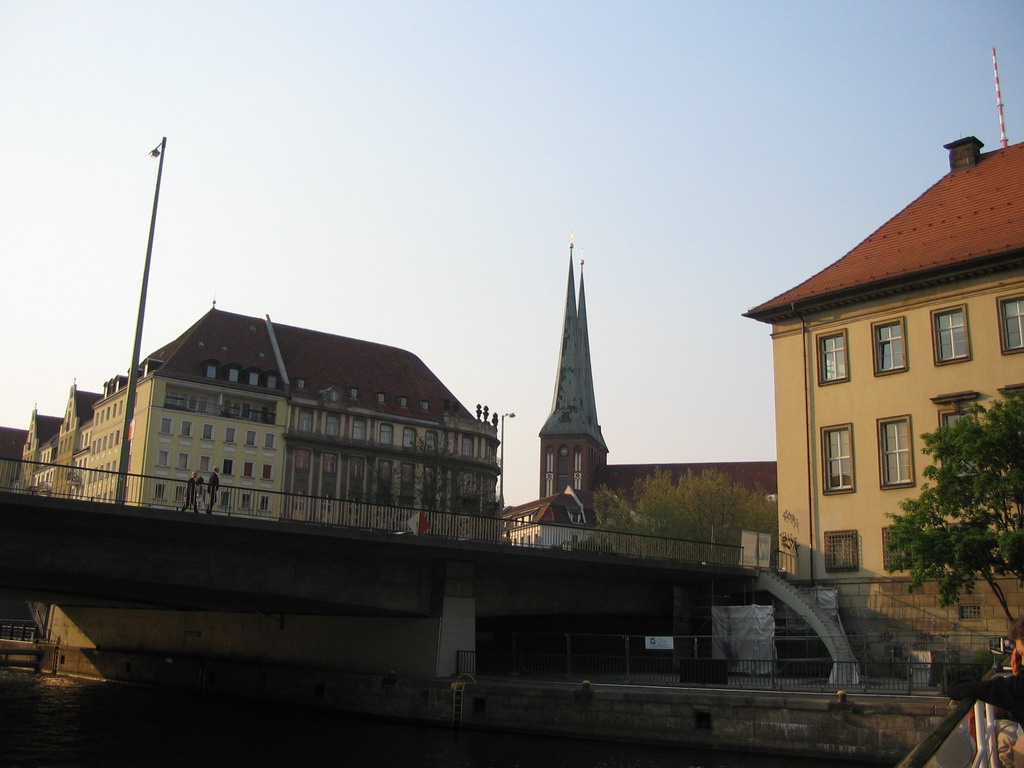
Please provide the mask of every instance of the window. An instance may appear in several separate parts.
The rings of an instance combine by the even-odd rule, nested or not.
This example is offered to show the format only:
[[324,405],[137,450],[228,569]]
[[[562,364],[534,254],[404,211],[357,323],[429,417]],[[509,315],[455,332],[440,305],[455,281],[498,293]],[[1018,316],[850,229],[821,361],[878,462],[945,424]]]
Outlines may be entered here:
[[353,387],[349,389],[349,396],[352,398],[358,398],[359,394],[359,393],[358,389]]
[[970,356],[970,352],[966,313],[964,307],[933,313],[933,327],[935,360],[938,364],[968,360]]
[[270,450],[275,449],[275,437],[274,433],[265,433],[264,438],[264,448]]
[[882,530],[882,544],[883,566],[887,571],[891,569],[892,561],[895,553],[889,549],[890,531],[890,527],[884,527]]
[[246,446],[254,447],[256,444],[256,440],[257,434],[255,430],[246,430],[245,443]]
[[1024,298],[1017,298],[1000,301],[1001,333],[1002,348],[1004,352],[1011,352],[1024,351]]
[[386,394],[383,392],[377,392],[376,397],[377,403],[382,404],[386,402]]
[[248,384],[252,386],[259,386],[260,380],[260,375],[258,371],[251,371],[247,374]]
[[236,427],[225,427],[225,431],[224,442],[232,444],[236,442]]
[[164,467],[169,467],[170,463],[169,458],[169,451],[165,450],[159,450],[157,454],[157,458],[156,462],[157,466]]
[[416,429],[407,427],[403,429],[403,434],[402,445],[406,448],[414,448],[416,443]]
[[334,474],[337,470],[337,454],[331,453],[325,453],[322,457],[322,470],[324,474]]
[[204,456],[200,456],[200,463],[199,470],[202,472],[209,472],[211,467],[212,462],[210,456],[202,455]]
[[463,435],[461,443],[461,454],[464,456],[473,456],[474,451],[473,438],[470,436]]
[[340,418],[336,415],[327,415],[325,423],[325,431],[328,436],[337,437],[340,433]]
[[400,489],[401,496],[408,498],[412,497],[414,493],[415,479],[415,468],[413,464],[404,462],[401,466]]
[[425,399],[419,401],[420,409],[423,411],[429,411],[430,407],[430,401]]
[[189,468],[189,464],[190,454],[186,452],[182,452],[178,454],[177,467],[179,469],[186,470]]
[[171,434],[173,429],[172,422],[172,418],[165,417],[161,418],[160,425],[159,434]]
[[313,415],[311,411],[307,410],[300,410],[298,420],[298,430],[304,432],[311,432],[313,429]]
[[233,459],[225,458],[222,462],[223,474],[226,475],[233,475]]
[[352,438],[356,440],[366,440],[366,421],[363,419],[354,419],[352,425]]
[[265,462],[262,466],[262,480],[272,480],[273,476],[273,465]]
[[296,389],[306,389],[306,383],[304,378],[297,378],[295,382]]
[[849,424],[844,426],[827,428],[823,430],[824,481],[826,493],[846,491],[852,491],[854,487],[853,479],[852,428]]
[[960,604],[958,607],[959,620],[982,620],[982,615],[981,606],[978,604]]
[[824,535],[825,541],[825,571],[856,571],[859,567],[858,536],[856,530],[847,530],[843,531],[826,531]]
[[379,431],[379,443],[389,445],[393,443],[393,426],[389,424],[381,424]]
[[430,451],[436,451],[438,447],[438,435],[436,431],[429,430],[425,433],[424,444],[426,449]]
[[906,370],[905,341],[904,325],[902,320],[877,324],[873,326],[875,374],[883,374]]
[[908,485],[912,483],[912,471],[910,437],[910,417],[902,417],[897,419],[879,421],[879,428],[881,482],[883,487],[887,486]]
[[248,461],[243,462],[243,477],[248,478],[254,478],[254,462]]
[[305,470],[309,468],[310,462],[310,452],[307,450],[297,450],[295,453],[295,466],[296,470]]
[[217,378],[217,374],[218,372],[216,363],[206,363],[204,367],[204,373],[205,377],[210,378]]
[[846,348],[846,336],[845,331],[841,333],[818,338],[819,371],[819,383],[823,384],[844,381],[848,379]]
[[408,406],[408,398],[404,396],[400,396],[399,399],[399,403],[400,407],[404,407],[403,408]]
[[154,500],[162,501],[166,500],[166,483],[162,482],[157,482],[154,486]]
[[208,441],[212,441],[214,438],[214,424],[203,424],[202,431],[202,439]]
[[234,382],[238,382],[239,378],[240,370],[236,367],[229,367],[227,371],[227,377],[229,381]]
[[193,433],[193,424],[191,421],[184,420],[181,422],[180,433],[180,437],[191,438]]
[[269,372],[266,376],[266,387],[272,389],[277,389],[277,375]]

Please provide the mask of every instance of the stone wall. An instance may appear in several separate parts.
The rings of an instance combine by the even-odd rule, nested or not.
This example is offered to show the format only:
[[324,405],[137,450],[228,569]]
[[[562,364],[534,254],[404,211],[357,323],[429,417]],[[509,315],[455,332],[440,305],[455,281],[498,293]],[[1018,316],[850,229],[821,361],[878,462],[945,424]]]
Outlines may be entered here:
[[[934,697],[870,697],[851,694],[844,703],[831,696],[696,690],[677,687],[613,686],[522,681],[475,680],[464,675],[461,727],[641,743],[652,743],[736,751],[864,760],[892,764],[904,756],[939,723],[948,710],[946,700]],[[160,657],[64,647],[59,652],[57,672],[330,708],[376,716],[409,719],[452,728],[455,709],[454,679],[362,674],[319,668],[278,666],[182,657]]]

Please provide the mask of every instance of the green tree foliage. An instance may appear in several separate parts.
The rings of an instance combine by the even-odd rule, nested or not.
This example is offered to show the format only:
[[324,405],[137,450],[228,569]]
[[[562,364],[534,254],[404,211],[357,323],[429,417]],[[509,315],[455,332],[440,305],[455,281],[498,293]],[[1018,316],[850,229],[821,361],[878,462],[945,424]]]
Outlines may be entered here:
[[707,470],[699,474],[689,472],[675,482],[668,471],[659,468],[652,474],[637,481],[631,495],[624,497],[603,486],[595,492],[594,504],[600,527],[605,529],[675,538],[709,541],[725,544],[740,544],[742,529],[777,534],[777,504],[763,491],[749,489],[733,482],[718,470]]
[[968,415],[923,436],[925,452],[934,462],[923,471],[926,481],[918,498],[901,501],[902,514],[889,514],[893,522],[889,529],[890,571],[910,571],[910,592],[929,581],[937,582],[941,606],[957,603],[961,593],[971,593],[979,579],[989,585],[1009,620],[1013,618],[997,579],[1011,576],[1024,581],[1024,393],[1010,393],[987,408],[975,403]]

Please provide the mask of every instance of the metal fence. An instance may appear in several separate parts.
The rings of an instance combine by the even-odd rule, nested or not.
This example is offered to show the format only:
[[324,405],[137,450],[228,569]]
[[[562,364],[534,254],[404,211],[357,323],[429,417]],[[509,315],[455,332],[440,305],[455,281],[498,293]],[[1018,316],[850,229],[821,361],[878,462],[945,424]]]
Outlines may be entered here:
[[28,642],[37,642],[38,632],[38,628],[34,621],[18,620],[0,620],[0,640],[10,640]]
[[604,554],[620,557],[700,564],[740,566],[742,551],[740,546],[599,530],[584,526],[521,522],[500,518],[363,501],[284,493],[248,485],[222,484],[212,496],[206,483],[198,487],[193,505],[187,477],[123,475],[113,471],[0,458],[0,490],[102,503],[116,503],[120,493],[127,505],[157,509],[206,512],[222,515],[401,533],[414,533],[449,539],[572,552]]
[[[497,633],[478,643],[476,651],[458,652],[458,671],[483,676],[601,682],[628,684],[683,685],[760,690],[806,690],[835,692],[839,688],[858,691],[901,694],[939,691],[955,680],[980,677],[992,664],[992,654],[978,655],[952,647],[952,640],[978,646],[980,635],[956,638],[931,636],[930,649],[907,655],[886,655],[866,636],[848,636],[858,661],[834,662],[818,635],[796,636],[777,635],[750,643],[750,639],[707,635],[652,637],[629,635],[601,635],[540,632]],[[746,653],[759,658],[743,658]]]
[[[835,692],[838,687],[854,691],[895,694],[938,693],[963,671],[941,663],[897,662],[835,662],[828,658],[788,659],[725,659],[666,656],[632,657],[617,655],[587,655],[548,653],[527,654],[477,651],[458,651],[458,673],[466,673],[481,677],[552,680],[574,682],[583,681],[623,684],[673,685],[754,690],[781,690]],[[979,678],[985,667],[972,671],[972,675]]]

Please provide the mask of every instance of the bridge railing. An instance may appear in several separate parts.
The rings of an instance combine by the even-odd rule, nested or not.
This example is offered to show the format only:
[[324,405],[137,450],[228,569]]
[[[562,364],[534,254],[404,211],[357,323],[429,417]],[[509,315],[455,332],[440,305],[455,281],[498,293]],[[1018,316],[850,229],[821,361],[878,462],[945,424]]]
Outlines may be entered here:
[[[526,523],[500,518],[363,501],[284,493],[253,486],[235,484],[232,477],[219,486],[214,499],[205,483],[197,487],[194,505],[187,478],[130,474],[126,477],[124,498],[127,505],[170,510],[209,512],[214,514],[423,535],[514,546],[712,565],[740,565],[742,550],[740,546],[603,530],[580,525]],[[121,474],[108,470],[0,458],[0,490],[102,503],[116,503]],[[185,475],[187,470],[176,470],[176,474]]]

